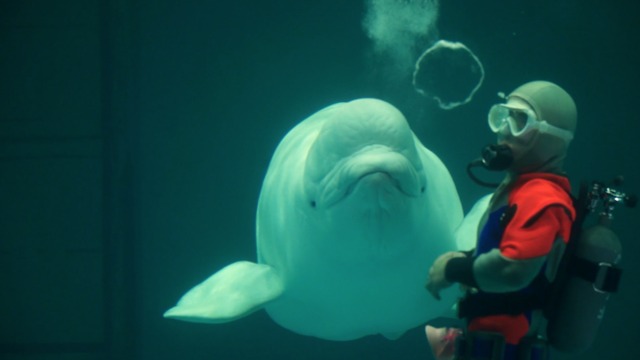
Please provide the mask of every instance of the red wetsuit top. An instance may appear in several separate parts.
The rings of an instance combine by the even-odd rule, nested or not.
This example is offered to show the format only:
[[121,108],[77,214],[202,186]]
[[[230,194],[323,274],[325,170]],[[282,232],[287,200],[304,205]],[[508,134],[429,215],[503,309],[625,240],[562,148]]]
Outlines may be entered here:
[[[570,185],[567,177],[546,173],[529,173],[518,177],[509,193],[508,204],[491,213],[479,236],[476,252],[476,257],[499,247],[502,256],[516,261],[536,258],[548,255],[556,239],[560,238],[566,243],[569,239],[575,212],[570,194]],[[471,331],[483,331],[498,332],[504,335],[508,344],[517,344],[529,329],[531,311],[517,315],[493,315],[471,318],[467,327]],[[516,209],[506,226],[500,224],[501,218],[508,208]],[[517,291],[533,291],[529,286]],[[484,295],[493,296],[480,290],[479,298]]]

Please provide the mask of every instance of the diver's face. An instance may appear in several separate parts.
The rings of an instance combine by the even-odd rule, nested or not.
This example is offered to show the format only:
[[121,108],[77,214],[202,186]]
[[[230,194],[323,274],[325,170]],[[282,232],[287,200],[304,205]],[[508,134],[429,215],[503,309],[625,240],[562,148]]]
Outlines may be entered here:
[[[530,150],[538,133],[538,130],[532,130],[518,136],[512,134],[509,126],[503,126],[497,134],[497,138],[498,144],[508,146],[512,151],[514,159],[514,166],[518,164],[520,159]],[[529,104],[522,100],[517,98],[510,98],[506,104],[507,106],[511,106],[517,108],[527,108],[533,112],[534,110]],[[515,111],[510,111],[509,116],[516,122],[526,122],[526,116],[523,117],[523,112]]]

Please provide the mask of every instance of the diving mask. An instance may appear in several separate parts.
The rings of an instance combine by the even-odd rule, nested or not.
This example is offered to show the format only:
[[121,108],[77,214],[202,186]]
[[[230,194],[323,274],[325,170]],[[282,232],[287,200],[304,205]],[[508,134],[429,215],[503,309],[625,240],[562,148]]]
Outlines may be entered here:
[[491,129],[494,133],[498,133],[508,129],[514,137],[520,137],[535,129],[542,133],[547,133],[560,138],[568,142],[573,138],[573,134],[569,131],[550,124],[543,120],[539,120],[534,112],[528,108],[513,107],[505,104],[497,104],[491,107],[488,116],[488,122]]

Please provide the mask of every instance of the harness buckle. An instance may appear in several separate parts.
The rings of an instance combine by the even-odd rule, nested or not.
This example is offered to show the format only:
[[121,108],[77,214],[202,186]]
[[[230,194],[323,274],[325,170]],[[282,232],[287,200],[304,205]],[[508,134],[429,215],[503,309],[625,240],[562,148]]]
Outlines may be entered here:
[[611,264],[606,262],[599,262],[597,266],[597,270],[594,281],[593,280],[592,286],[595,291],[601,294],[607,294],[606,286],[609,273],[615,267]]

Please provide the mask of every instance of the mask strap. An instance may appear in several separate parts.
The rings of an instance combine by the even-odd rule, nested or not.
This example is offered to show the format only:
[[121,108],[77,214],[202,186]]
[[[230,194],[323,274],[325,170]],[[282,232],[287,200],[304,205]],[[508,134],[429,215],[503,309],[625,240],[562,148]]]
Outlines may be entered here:
[[550,124],[545,121],[539,121],[539,131],[542,132],[547,133],[560,138],[564,140],[568,143],[573,139],[573,134],[569,131]]

